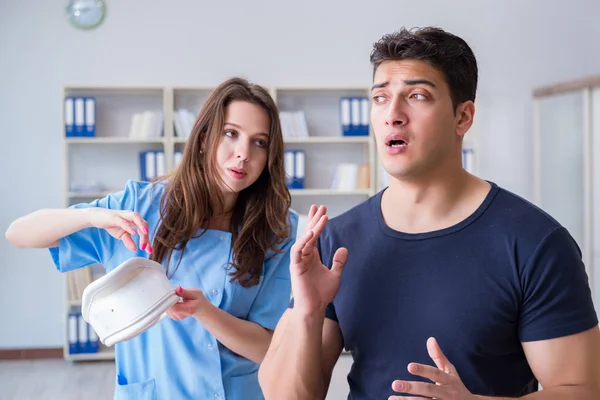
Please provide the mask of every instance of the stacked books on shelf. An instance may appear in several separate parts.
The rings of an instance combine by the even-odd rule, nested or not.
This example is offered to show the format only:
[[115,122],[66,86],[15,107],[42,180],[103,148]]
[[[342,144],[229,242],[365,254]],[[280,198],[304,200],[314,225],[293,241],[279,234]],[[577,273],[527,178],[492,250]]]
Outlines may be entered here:
[[95,109],[96,101],[95,97],[77,97],[69,96],[65,98],[64,115],[65,131],[66,137],[94,137],[96,129]]
[[187,138],[190,134],[196,121],[196,117],[193,113],[186,109],[178,109],[173,111],[173,115],[174,133],[176,137]]
[[133,139],[141,139],[162,137],[164,133],[164,118],[162,112],[154,111],[137,112],[132,115],[131,120],[129,133],[129,137]]
[[340,117],[342,128],[342,132],[343,136],[369,136],[369,99],[366,97],[342,97],[340,100]]
[[304,111],[281,111],[279,114],[280,121],[282,129],[282,133],[284,138],[305,138],[309,137],[308,129],[307,125],[306,118]]
[[370,186],[370,169],[369,164],[365,163],[364,164],[348,163],[341,163],[336,167],[331,187],[333,189],[341,191],[350,191],[358,189],[368,189]]

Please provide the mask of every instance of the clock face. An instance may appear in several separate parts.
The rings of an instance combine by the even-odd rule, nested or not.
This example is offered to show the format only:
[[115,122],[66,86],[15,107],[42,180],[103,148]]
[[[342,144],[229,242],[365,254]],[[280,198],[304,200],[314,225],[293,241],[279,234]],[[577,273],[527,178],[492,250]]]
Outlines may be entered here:
[[99,25],[103,20],[105,13],[105,6],[103,0],[71,0],[67,8],[67,14],[69,19],[74,26],[84,29],[90,29]]

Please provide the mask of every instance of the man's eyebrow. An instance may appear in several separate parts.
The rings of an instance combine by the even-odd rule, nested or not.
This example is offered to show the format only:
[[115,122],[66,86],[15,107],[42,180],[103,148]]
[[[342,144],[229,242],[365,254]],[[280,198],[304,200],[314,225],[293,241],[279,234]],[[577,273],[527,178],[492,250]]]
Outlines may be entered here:
[[[410,80],[403,80],[403,82],[407,85],[413,86],[416,85],[420,85],[420,84],[429,86],[436,89],[436,85],[432,82],[426,79],[412,79]],[[390,81],[386,81],[386,82],[374,84],[371,89],[371,91],[372,91],[379,88],[384,88],[388,86]]]
[[426,79],[416,79],[412,80],[404,80],[404,83],[408,85],[417,85],[421,84],[429,86],[433,88],[436,88],[436,85],[432,82]]
[[389,85],[389,81],[386,81],[386,82],[374,84],[371,89],[372,92],[374,89],[383,88]]

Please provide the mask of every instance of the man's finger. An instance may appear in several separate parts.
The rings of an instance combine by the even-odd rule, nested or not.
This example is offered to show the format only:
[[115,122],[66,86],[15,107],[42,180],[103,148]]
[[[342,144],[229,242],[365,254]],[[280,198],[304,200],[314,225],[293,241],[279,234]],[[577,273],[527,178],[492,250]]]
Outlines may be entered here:
[[438,368],[427,365],[415,363],[410,363],[407,368],[410,373],[414,375],[420,376],[428,379],[436,383],[443,384],[449,384],[452,382],[452,378],[449,374]]
[[308,218],[309,223],[313,218],[318,208],[315,204],[312,204],[310,208],[309,207]]
[[439,369],[447,373],[451,373],[454,372],[454,368],[452,365],[443,353],[436,339],[431,336],[427,341],[427,345],[428,353],[431,358]]
[[307,229],[314,229],[322,217],[322,216],[326,214],[327,208],[322,205],[317,208],[317,209],[315,213],[311,219],[309,219],[309,221],[307,225]]
[[341,276],[344,267],[347,260],[348,254],[348,252],[346,248],[338,248],[334,255],[332,264],[331,271],[339,276]]
[[[411,381],[403,381],[397,380],[392,383],[392,389],[396,392],[424,396],[427,398],[445,399],[444,394],[444,388],[431,383]],[[395,399],[399,399],[404,397],[398,396],[389,398]]]
[[[320,235],[327,224],[328,220],[327,216],[323,214],[319,219],[315,226],[311,229],[314,235],[313,236],[307,243],[307,246],[312,246],[316,245],[316,243]],[[319,215],[319,213],[316,214]]]
[[314,234],[310,229],[307,233],[298,238],[295,243],[292,247],[290,253],[290,257],[292,262],[297,264],[301,262],[304,250],[307,244]]

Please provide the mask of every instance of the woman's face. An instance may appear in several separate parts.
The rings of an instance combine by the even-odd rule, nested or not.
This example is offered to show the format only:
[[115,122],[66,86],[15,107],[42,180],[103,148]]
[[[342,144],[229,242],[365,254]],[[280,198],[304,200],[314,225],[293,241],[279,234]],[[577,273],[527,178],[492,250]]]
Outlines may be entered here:
[[216,158],[218,171],[224,183],[224,194],[238,193],[252,185],[261,175],[266,165],[268,156],[270,124],[270,117],[262,107],[255,104],[243,101],[232,101],[225,110],[225,121],[223,131],[218,145]]

